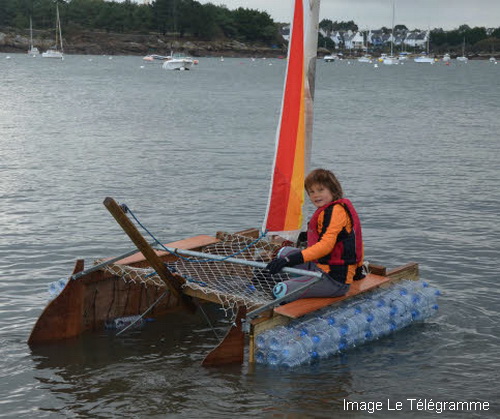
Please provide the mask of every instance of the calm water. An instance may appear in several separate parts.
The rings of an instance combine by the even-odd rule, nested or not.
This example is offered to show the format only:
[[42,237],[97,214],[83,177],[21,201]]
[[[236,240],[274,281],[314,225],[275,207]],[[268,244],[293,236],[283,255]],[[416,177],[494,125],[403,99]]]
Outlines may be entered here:
[[[164,243],[195,234],[212,234],[219,230],[233,231],[260,225],[265,208],[285,66],[283,60],[205,59],[191,72],[166,72],[157,64],[143,63],[139,57],[68,56],[63,62],[0,53],[0,417],[286,417],[346,417],[342,401],[403,401],[403,413],[381,411],[382,415],[414,417],[457,417],[452,412],[410,411],[408,398],[442,401],[490,401],[491,409],[467,417],[499,417],[500,323],[499,299],[500,207],[500,65],[481,62],[383,67],[359,64],[318,62],[313,167],[329,167],[339,175],[347,195],[354,201],[364,224],[366,259],[392,267],[411,261],[420,262],[421,276],[444,291],[438,317],[319,364],[288,371],[243,367],[204,369],[198,365],[217,340],[201,316],[169,318],[149,325],[145,330],[118,337],[98,333],[78,341],[32,350],[25,343],[47,300],[47,283],[69,274],[75,259],[117,255],[131,249],[129,241],[101,203],[107,195],[127,204]],[[377,415],[359,412],[352,417],[372,417]],[[225,323],[216,323],[222,334]]]

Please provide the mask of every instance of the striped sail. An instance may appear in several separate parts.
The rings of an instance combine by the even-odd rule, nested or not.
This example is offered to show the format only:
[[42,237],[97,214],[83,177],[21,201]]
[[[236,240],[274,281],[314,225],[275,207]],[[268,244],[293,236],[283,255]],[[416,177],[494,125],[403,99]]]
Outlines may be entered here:
[[291,28],[288,52],[288,62],[280,118],[276,135],[276,144],[270,192],[265,218],[262,230],[272,234],[278,234],[290,239],[294,239],[303,226],[303,207],[305,198],[304,187],[304,179],[309,166],[312,137],[314,86],[317,49],[319,10],[319,0],[294,0],[294,14]]

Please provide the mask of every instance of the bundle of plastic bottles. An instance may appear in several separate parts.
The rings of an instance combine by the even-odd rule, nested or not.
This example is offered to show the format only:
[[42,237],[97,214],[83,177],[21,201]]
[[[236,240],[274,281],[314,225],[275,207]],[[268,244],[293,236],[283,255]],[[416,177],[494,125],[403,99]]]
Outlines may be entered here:
[[384,336],[403,328],[415,322],[424,320],[434,315],[438,309],[439,290],[422,280],[416,281],[404,280],[385,289],[381,289],[325,309],[299,321],[294,321],[286,326],[280,326],[257,335],[255,359],[257,363],[277,366],[292,367],[310,363]]

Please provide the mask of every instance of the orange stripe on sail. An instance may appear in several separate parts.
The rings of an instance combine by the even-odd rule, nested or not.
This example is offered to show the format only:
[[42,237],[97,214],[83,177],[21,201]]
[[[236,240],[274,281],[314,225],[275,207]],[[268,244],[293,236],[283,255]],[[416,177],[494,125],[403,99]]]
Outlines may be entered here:
[[[270,231],[282,231],[287,230],[287,226],[294,224],[291,229],[299,229],[300,225],[296,226],[296,221],[292,221],[294,217],[296,201],[295,197],[297,180],[293,179],[298,159],[303,161],[304,155],[297,149],[299,144],[304,142],[301,127],[303,123],[303,117],[302,112],[303,108],[304,64],[304,51],[303,47],[304,39],[304,12],[301,0],[296,0],[293,24],[293,34],[291,40],[288,62],[287,76],[284,95],[283,104],[275,162],[271,195],[267,217],[266,229]],[[296,86],[302,86],[299,90]]]
[[306,135],[304,105],[305,107],[304,92],[304,77],[302,83],[302,92],[300,104],[300,115],[298,123],[298,127],[296,141],[294,166],[291,181],[287,212],[283,231],[299,230],[302,226],[303,214],[302,209],[304,201],[305,157]]

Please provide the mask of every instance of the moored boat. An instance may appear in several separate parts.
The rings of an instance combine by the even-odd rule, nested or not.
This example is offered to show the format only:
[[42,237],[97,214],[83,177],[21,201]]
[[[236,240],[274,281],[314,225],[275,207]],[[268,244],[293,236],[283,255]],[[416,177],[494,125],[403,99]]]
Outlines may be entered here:
[[34,46],[33,41],[32,19],[30,16],[30,46],[27,53],[31,56],[34,57],[40,56],[39,55],[40,53],[38,48]]
[[429,56],[426,54],[422,54],[419,56],[414,58],[414,62],[419,63],[427,63],[432,64],[436,61],[435,60],[434,58]]
[[361,57],[359,57],[357,61],[361,63],[372,63],[373,61],[373,59],[371,55],[364,55]]
[[163,62],[162,68],[166,70],[189,70],[194,64],[194,60],[190,57],[183,56],[179,55],[174,55],[170,58]]
[[61,25],[58,5],[56,2],[56,17],[55,40],[55,46],[42,53],[42,58],[49,58],[64,59],[63,45]]
[[172,58],[171,56],[166,56],[154,54],[149,54],[151,55],[144,56],[143,59],[145,61],[151,62],[158,61],[163,61],[168,60]]
[[327,55],[326,54],[323,58],[324,62],[333,62],[337,60],[338,60],[338,56],[331,54]]
[[456,60],[459,62],[466,63],[468,62],[468,58],[465,53],[465,36],[463,40],[462,51],[462,55],[457,57]]

